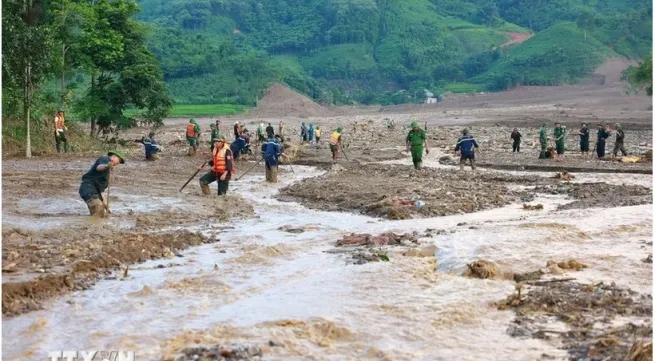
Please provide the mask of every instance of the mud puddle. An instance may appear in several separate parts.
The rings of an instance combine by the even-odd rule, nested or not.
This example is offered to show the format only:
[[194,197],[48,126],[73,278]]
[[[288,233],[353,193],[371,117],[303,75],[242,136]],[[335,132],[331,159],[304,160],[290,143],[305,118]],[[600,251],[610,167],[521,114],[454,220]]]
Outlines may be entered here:
[[[481,280],[460,277],[466,264],[481,257],[521,270],[539,267],[549,258],[573,257],[582,259],[591,267],[575,274],[598,280],[610,279],[644,291],[653,281],[647,265],[640,260],[653,248],[639,242],[642,236],[652,231],[646,223],[653,218],[650,205],[588,211],[572,210],[554,212],[557,206],[570,201],[556,195],[534,199],[545,206],[542,211],[527,212],[517,202],[492,210],[417,220],[383,221],[366,216],[308,209],[298,204],[274,199],[279,189],[303,178],[321,175],[316,169],[297,166],[294,173],[282,172],[279,186],[266,186],[259,175],[249,175],[231,185],[232,192],[241,194],[254,206],[256,218],[235,220],[232,229],[221,229],[219,243],[196,247],[182,253],[183,257],[147,262],[132,270],[127,278],[103,281],[86,291],[69,294],[54,301],[43,310],[4,320],[3,358],[10,360],[43,360],[52,349],[132,349],[141,360],[161,359],[178,353],[182,348],[199,344],[243,342],[260,346],[266,359],[371,360],[467,360],[492,359],[535,360],[544,353],[563,360],[567,353],[546,340],[513,338],[505,331],[515,314],[495,309],[491,304],[514,291],[513,281]],[[341,237],[354,233],[379,234],[383,232],[418,233],[421,243],[437,245],[436,260],[390,254],[389,261],[351,265],[340,255],[327,253]],[[196,226],[187,228],[213,238],[218,233],[214,227]],[[612,217],[612,226],[601,221]]]

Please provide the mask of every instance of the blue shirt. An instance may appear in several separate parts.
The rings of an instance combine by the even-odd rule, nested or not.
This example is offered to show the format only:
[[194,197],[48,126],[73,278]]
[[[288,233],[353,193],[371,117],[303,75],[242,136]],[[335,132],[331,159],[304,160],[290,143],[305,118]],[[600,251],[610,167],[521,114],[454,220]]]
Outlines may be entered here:
[[274,140],[269,138],[267,141],[262,144],[262,151],[264,159],[268,162],[273,162],[273,163],[277,162],[277,158],[281,153],[281,145]]
[[246,140],[241,136],[239,136],[235,141],[231,143],[230,148],[233,154],[233,156],[236,160],[238,158],[241,152],[246,145]]
[[466,134],[459,138],[456,145],[455,151],[460,151],[464,155],[470,155],[474,153],[474,148],[478,148],[479,146],[475,139],[470,135]]
[[143,143],[145,147],[145,151],[146,157],[148,157],[155,154],[159,152],[160,150],[159,146],[154,138],[145,138],[143,142]]

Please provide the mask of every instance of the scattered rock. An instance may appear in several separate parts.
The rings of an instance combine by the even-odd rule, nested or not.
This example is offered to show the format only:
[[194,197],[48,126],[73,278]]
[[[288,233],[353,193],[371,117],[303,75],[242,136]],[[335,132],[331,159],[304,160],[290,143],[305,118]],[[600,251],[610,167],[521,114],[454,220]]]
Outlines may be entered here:
[[483,260],[478,260],[466,265],[468,269],[464,272],[464,276],[469,277],[475,278],[486,279],[494,278],[500,274],[500,270],[497,265],[489,261]]
[[526,210],[530,211],[535,210],[543,210],[544,207],[543,204],[535,204],[533,205],[529,204],[525,203],[527,204],[523,204],[523,209]]
[[581,262],[576,259],[569,259],[568,261],[556,262],[552,260],[548,260],[546,266],[549,267],[555,265],[561,269],[563,270],[568,269],[579,271],[583,269],[588,267],[587,265]]
[[297,228],[290,225],[285,225],[280,227],[279,226],[278,230],[283,231],[290,233],[296,233],[294,234],[304,233],[305,231],[305,230],[301,228]]
[[653,263],[652,254],[649,254],[646,258],[642,260],[643,262],[648,263]]
[[395,245],[401,245],[402,241],[407,240],[414,243],[418,242],[412,234],[405,234],[399,235],[392,232],[387,232],[377,236],[373,236],[369,234],[352,234],[348,236],[344,236],[342,239],[337,241],[336,246],[372,246]]
[[210,347],[206,347],[202,346],[186,348],[181,351],[181,355],[175,361],[212,361],[216,360],[233,361],[251,361],[258,360],[264,355],[259,347],[234,344],[229,346],[223,346],[217,345]]
[[566,181],[570,181],[576,177],[566,171],[563,171],[558,173],[553,177],[559,180]]

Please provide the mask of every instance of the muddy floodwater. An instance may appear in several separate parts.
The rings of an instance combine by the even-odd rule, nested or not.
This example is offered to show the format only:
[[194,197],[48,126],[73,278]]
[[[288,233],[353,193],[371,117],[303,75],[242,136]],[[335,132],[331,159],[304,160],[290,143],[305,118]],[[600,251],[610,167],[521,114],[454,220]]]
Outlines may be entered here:
[[[533,200],[544,205],[543,211],[526,212],[520,203],[464,215],[390,221],[356,214],[309,209],[294,202],[281,202],[275,198],[279,189],[305,178],[320,176],[324,172],[311,167],[294,166],[294,174],[283,168],[280,185],[266,186],[259,175],[249,175],[232,185],[231,191],[243,195],[255,210],[255,217],[238,220],[220,232],[220,242],[190,248],[175,258],[145,262],[132,267],[128,276],[102,280],[87,290],[70,293],[46,303],[43,309],[3,320],[3,360],[44,360],[50,350],[133,349],[139,360],[157,360],[175,356],[184,346],[241,343],[261,346],[264,360],[509,360],[569,359],[557,340],[512,337],[507,331],[516,314],[510,310],[499,310],[493,305],[515,291],[515,283],[507,279],[481,280],[461,276],[467,264],[477,259],[492,260],[517,272],[543,268],[547,260],[577,258],[589,266],[583,270],[566,274],[583,283],[615,282],[642,293],[651,293],[652,283],[651,264],[641,261],[652,252],[652,205],[555,211],[557,206],[572,201],[563,196],[551,195]],[[421,243],[437,245],[434,257],[410,257],[390,250],[387,262],[372,262],[361,265],[349,264],[342,254],[328,252],[339,238],[352,233],[380,233],[387,232],[416,233]],[[623,184],[651,185],[651,175],[604,175],[589,173],[577,181],[602,179]],[[212,236],[216,230],[206,226],[193,226],[188,229]],[[303,231],[295,234],[280,229],[287,224]],[[52,227],[49,219],[31,224],[36,227]],[[163,207],[168,200],[151,201],[149,207]],[[75,217],[65,217],[57,223],[74,222]],[[552,326],[566,329],[566,325],[556,323]]]
[[[325,116],[294,118],[284,109],[269,115],[257,113],[244,121],[253,133],[261,122],[284,123],[285,151],[293,165],[281,164],[278,185],[265,184],[262,163],[239,180],[232,179],[227,197],[201,196],[197,178],[180,192],[180,188],[209,156],[208,125],[216,119],[198,119],[202,130],[199,155],[188,157],[184,129],[188,119],[170,120],[155,133],[163,149],[161,162],[145,162],[140,140],[151,129],[133,128],[107,138],[109,144],[121,144],[129,160],[112,171],[111,218],[92,221],[77,193],[81,176],[100,154],[100,150],[65,154],[46,154],[29,160],[4,157],[2,171],[3,299],[2,360],[48,361],[48,352],[62,350],[134,350],[138,361],[242,360],[519,361],[563,360],[584,361],[646,361],[652,352],[652,109],[650,96],[625,95],[620,85],[609,87],[523,87],[512,92],[449,96],[443,103],[379,108],[334,109]],[[577,130],[581,123],[622,123],[629,157],[611,159],[615,136],[608,139],[606,159],[579,154]],[[550,137],[554,121],[568,126],[563,160],[537,160],[539,125],[546,119]],[[424,171],[415,173],[404,143],[412,119],[426,127],[430,153],[423,158]],[[480,143],[477,173],[459,171],[453,149],[465,125]],[[300,121],[307,121],[324,129],[321,144],[299,145]],[[334,165],[326,141],[338,126],[344,127],[342,156]],[[513,153],[509,134],[516,127],[524,134],[520,153]],[[260,158],[256,151],[236,165],[240,177]],[[222,118],[221,133],[231,136],[233,119]]]

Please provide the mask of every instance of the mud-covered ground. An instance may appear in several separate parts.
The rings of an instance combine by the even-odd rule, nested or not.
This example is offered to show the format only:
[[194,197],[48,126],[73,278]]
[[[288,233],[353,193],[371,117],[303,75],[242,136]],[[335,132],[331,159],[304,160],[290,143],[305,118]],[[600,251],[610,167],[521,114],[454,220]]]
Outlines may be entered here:
[[367,215],[392,219],[405,219],[415,217],[430,217],[469,213],[501,207],[511,203],[521,203],[530,202],[540,195],[564,195],[573,202],[561,205],[560,209],[627,206],[652,203],[652,189],[637,185],[614,185],[600,182],[586,183],[573,183],[555,179],[556,172],[551,178],[535,175],[516,175],[493,172],[472,173],[459,171],[455,168],[447,169],[425,169],[419,172],[408,171],[407,166],[345,163],[333,165],[326,174],[297,183],[281,190],[279,198],[283,200],[296,200],[311,208],[335,211],[356,211]]
[[[89,218],[87,207],[77,193],[82,174],[90,168],[96,157],[76,154],[35,158],[31,160],[5,160],[3,166],[3,314],[12,315],[41,308],[41,303],[54,295],[85,288],[117,269],[152,259],[170,257],[187,247],[215,241],[220,237],[220,224],[227,226],[230,220],[253,216],[252,205],[236,193],[220,198],[213,194],[207,198],[200,195],[197,176],[182,193],[178,190],[204,160],[206,156],[186,157],[171,157],[161,162],[147,162],[137,156],[142,151],[135,145],[128,149],[127,163],[118,167],[112,172],[110,196],[111,217],[105,220]],[[215,227],[210,237],[174,230],[178,226],[196,226],[200,225]]]
[[[141,145],[134,141],[149,131],[143,127],[119,134],[116,146],[128,152],[127,163],[113,170],[110,201],[113,214],[108,220],[91,220],[77,190],[81,177],[99,154],[80,153],[39,157],[31,160],[4,159],[3,169],[3,314],[9,323],[2,336],[12,342],[2,354],[9,359],[39,359],[43,350],[80,340],[80,348],[98,343],[124,349],[137,349],[151,359],[300,359],[405,360],[430,359],[437,348],[444,359],[478,360],[492,354],[499,359],[619,360],[626,352],[639,355],[649,345],[637,343],[652,337],[651,313],[652,263],[651,162],[629,163],[591,159],[576,154],[577,137],[568,137],[565,161],[537,160],[536,137],[541,120],[563,121],[573,132],[581,122],[621,122],[626,130],[626,146],[631,154],[641,155],[652,148],[652,114],[644,97],[622,97],[616,89],[552,88],[523,88],[521,92],[452,97],[435,107],[403,106],[390,109],[337,109],[329,116],[303,119],[323,127],[322,144],[297,145],[300,119],[285,119],[286,151],[294,161],[280,166],[281,185],[265,186],[262,165],[254,167],[245,181],[232,180],[229,197],[201,197],[196,177],[182,193],[179,188],[209,156],[208,119],[201,119],[202,143],[199,155],[185,156],[184,120],[171,120],[155,136],[164,148],[161,162],[145,162]],[[426,122],[431,153],[424,157],[424,171],[412,171],[410,155],[404,152],[404,139],[410,119]],[[479,141],[478,172],[460,172],[452,162],[455,141],[465,125]],[[503,268],[495,277],[471,278],[463,276],[476,259],[488,259]],[[344,125],[345,154],[334,164],[327,146],[330,130]],[[525,135],[521,154],[512,154],[509,134],[517,126]],[[547,265],[546,260],[562,261],[575,257],[589,267],[578,269]],[[257,153],[237,165],[237,177],[245,174],[259,157]],[[261,121],[277,124],[278,118],[255,118],[244,121],[252,132]],[[221,131],[231,139],[233,119],[223,119]],[[565,169],[574,177],[565,180],[554,177]],[[144,267],[135,264],[154,259],[163,260]],[[395,120],[395,129],[386,129],[386,118]],[[558,277],[575,280],[548,283]],[[61,327],[69,332],[52,336]]]

